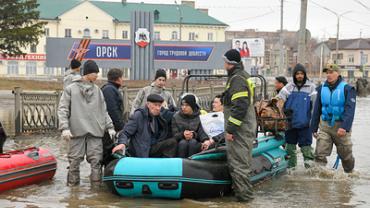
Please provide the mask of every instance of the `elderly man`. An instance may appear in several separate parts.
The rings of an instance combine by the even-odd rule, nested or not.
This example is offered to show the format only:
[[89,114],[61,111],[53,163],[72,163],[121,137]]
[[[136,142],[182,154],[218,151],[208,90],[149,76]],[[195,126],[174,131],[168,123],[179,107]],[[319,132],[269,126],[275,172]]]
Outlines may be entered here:
[[321,164],[326,165],[327,161],[326,157],[330,155],[332,151],[333,144],[336,145],[338,155],[342,161],[343,168],[346,173],[350,173],[354,170],[355,160],[352,153],[351,130],[355,112],[356,102],[356,93],[354,88],[345,82],[339,73],[340,68],[336,65],[330,65],[323,70],[327,74],[327,79],[324,84],[318,87],[318,98],[316,101],[313,116],[311,123],[312,131],[314,136],[317,140],[315,155],[315,160]]
[[118,145],[111,152],[116,152],[117,150],[121,150],[129,146],[129,152],[132,156],[145,158],[150,157],[175,157],[177,149],[177,141],[174,139],[168,138],[168,126],[165,120],[160,115],[160,111],[164,100],[159,94],[150,94],[147,98],[147,103],[145,107],[136,110],[133,115],[125,126],[118,139]]

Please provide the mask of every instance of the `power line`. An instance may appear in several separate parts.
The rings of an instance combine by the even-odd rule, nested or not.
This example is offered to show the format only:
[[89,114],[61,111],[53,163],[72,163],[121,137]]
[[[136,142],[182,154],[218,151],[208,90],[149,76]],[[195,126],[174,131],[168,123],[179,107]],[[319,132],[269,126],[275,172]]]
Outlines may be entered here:
[[370,8],[363,3],[359,0],[353,0],[362,6],[363,7],[370,11]]
[[274,13],[275,11],[270,8],[271,10],[268,12],[255,16],[253,16],[241,19],[230,21],[228,22],[231,23],[239,22],[247,20],[254,19],[266,16]]

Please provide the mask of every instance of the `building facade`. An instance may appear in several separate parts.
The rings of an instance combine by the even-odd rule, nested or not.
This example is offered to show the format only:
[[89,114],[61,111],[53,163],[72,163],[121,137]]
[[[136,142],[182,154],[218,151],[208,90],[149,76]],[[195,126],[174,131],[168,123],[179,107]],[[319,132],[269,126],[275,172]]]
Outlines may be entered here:
[[[45,34],[40,39],[38,44],[24,49],[24,52],[28,55],[8,58],[0,56],[0,76],[5,77],[17,77],[44,78],[59,77],[64,75],[65,68],[54,68],[46,67],[46,37],[106,39],[131,40],[130,22],[131,12],[137,10],[146,11],[150,11],[154,13],[154,32],[151,37],[153,40],[177,41],[194,41],[225,42],[225,30],[227,25],[209,16],[207,9],[196,9],[193,1],[182,1],[181,5],[133,3],[127,3],[126,1],[118,2],[95,1],[83,0],[38,0],[40,15],[40,20],[48,23],[44,26]],[[103,78],[109,69],[102,69]],[[125,69],[125,76],[128,77],[128,69]]]
[[[319,51],[320,47],[324,47],[324,52],[327,48],[327,53],[322,53],[322,62],[324,65],[329,64],[337,64],[342,70],[342,76],[349,78],[350,80],[356,78],[365,77],[369,77],[369,73],[370,67],[369,63],[370,49],[370,39],[365,39],[361,38],[355,39],[344,39],[338,41],[338,56],[336,50],[336,41],[335,37],[330,39],[318,45],[316,51]],[[316,52],[318,61],[320,58],[320,54]]]

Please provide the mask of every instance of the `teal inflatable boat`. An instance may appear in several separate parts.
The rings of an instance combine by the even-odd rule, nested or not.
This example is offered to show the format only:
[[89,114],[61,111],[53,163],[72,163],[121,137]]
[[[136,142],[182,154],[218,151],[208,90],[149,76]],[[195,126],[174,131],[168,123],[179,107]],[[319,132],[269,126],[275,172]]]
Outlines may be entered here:
[[[125,157],[113,161],[106,167],[103,179],[113,193],[127,197],[143,197],[166,198],[176,199],[185,198],[206,198],[222,196],[231,193],[231,178],[228,171],[226,160],[226,147],[222,146],[214,149],[199,153],[187,159],[177,158],[143,158]],[[283,138],[278,139],[273,136],[264,136],[256,139],[254,143],[254,148],[252,153],[253,157],[251,168],[250,180],[253,183],[268,179],[285,171],[287,167],[286,153],[281,147],[285,142]]]

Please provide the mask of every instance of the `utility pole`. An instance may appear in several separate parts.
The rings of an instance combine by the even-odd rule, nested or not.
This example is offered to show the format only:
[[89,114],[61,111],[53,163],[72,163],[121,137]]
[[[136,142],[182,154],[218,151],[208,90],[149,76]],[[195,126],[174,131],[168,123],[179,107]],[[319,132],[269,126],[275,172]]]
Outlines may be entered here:
[[335,60],[335,64],[338,64],[338,60],[339,54],[338,56],[339,42],[339,29],[340,19],[340,15],[339,17],[337,13],[336,16],[337,14],[337,27],[336,42],[336,53]]
[[280,62],[279,71],[279,75],[284,74],[285,74],[284,65],[284,56],[283,39],[284,38],[283,35],[284,35],[283,32],[283,4],[284,0],[281,0],[281,11],[280,28],[280,42],[279,40],[280,46]]
[[319,71],[320,69],[319,74],[319,80],[321,84],[322,75],[323,65],[323,50],[324,42],[322,42],[320,48],[320,64]]
[[300,26],[299,34],[298,47],[298,63],[300,63],[304,65],[306,61],[306,24],[307,12],[307,8],[308,0],[301,0],[301,7]]

